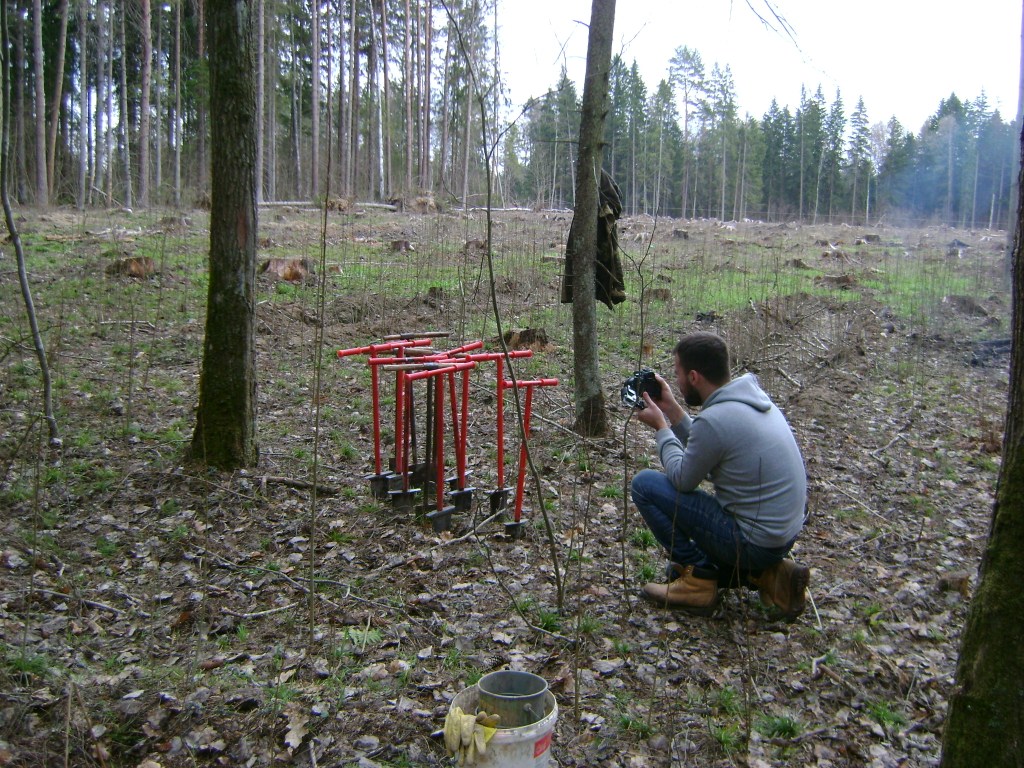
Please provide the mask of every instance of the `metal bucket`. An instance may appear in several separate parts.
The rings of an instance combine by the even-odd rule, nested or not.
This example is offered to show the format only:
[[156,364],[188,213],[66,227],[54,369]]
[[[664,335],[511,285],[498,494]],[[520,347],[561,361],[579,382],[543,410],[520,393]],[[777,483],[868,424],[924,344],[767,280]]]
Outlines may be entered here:
[[545,695],[548,691],[548,684],[544,678],[527,672],[507,670],[488,673],[480,678],[477,684],[479,695],[478,708],[490,714],[497,714],[501,717],[499,728],[516,728],[529,725],[542,719],[545,714]]
[[[543,715],[541,719],[527,726],[498,728],[488,743],[485,754],[476,758],[475,768],[547,768],[551,759],[551,746],[558,715],[558,706],[553,694],[545,689],[543,696]],[[464,712],[473,713],[485,708],[479,702],[480,694],[477,686],[470,686],[455,696],[451,703],[452,707],[460,707]]]

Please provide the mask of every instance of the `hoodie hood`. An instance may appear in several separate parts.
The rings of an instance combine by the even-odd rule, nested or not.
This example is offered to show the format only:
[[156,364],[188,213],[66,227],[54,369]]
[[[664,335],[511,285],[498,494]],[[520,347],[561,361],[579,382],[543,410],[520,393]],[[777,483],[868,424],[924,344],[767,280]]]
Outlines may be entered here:
[[703,410],[717,404],[729,401],[743,403],[761,412],[767,412],[771,407],[772,403],[767,394],[761,389],[757,377],[752,373],[747,373],[729,382],[716,390],[712,394],[704,404]]

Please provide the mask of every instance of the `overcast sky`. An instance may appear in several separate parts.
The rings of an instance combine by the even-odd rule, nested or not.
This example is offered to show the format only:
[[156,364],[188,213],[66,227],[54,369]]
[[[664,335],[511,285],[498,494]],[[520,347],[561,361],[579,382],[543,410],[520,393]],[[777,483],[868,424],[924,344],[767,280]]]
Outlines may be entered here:
[[[998,108],[1006,122],[1016,116],[1019,82],[1022,0],[787,0],[767,0],[788,21],[792,39],[773,18],[774,30],[766,27],[751,8],[770,18],[765,0],[625,0],[617,0],[613,50],[629,65],[636,59],[649,94],[667,74],[669,61],[676,48],[685,45],[701,54],[707,74],[715,63],[731,66],[741,116],[763,117],[773,98],[794,112],[799,103],[802,84],[812,96],[820,83],[828,106],[839,88],[848,118],[862,96],[870,123],[887,122],[893,115],[914,134],[952,91],[963,101],[972,101],[984,92],[992,109]],[[499,0],[498,25],[501,31],[501,64],[514,106],[556,85],[563,63],[581,95],[591,0]]]

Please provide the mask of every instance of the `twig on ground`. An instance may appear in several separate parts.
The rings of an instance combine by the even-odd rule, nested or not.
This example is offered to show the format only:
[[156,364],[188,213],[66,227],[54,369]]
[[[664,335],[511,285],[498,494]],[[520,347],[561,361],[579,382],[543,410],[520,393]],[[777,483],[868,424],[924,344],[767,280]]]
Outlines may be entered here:
[[869,452],[869,455],[877,459],[879,454],[885,451],[898,441],[907,439],[906,433],[899,433],[883,446]]
[[839,493],[847,497],[862,507],[866,511],[882,520],[889,522],[888,519],[870,507],[851,493],[827,481],[822,480],[823,484],[827,485]]
[[340,490],[336,487],[317,483],[281,476],[264,475],[259,478],[262,486],[272,483],[303,490],[311,490],[316,489],[317,493],[330,495],[337,494]]
[[107,611],[120,616],[126,616],[127,612],[112,606],[99,602],[76,596],[76,595],[36,587],[35,591],[41,593],[61,598],[76,600],[89,607]]
[[238,618],[249,619],[261,617],[288,610],[295,606],[293,602],[287,605],[256,612],[245,613],[237,612],[227,608],[222,608],[222,613]]

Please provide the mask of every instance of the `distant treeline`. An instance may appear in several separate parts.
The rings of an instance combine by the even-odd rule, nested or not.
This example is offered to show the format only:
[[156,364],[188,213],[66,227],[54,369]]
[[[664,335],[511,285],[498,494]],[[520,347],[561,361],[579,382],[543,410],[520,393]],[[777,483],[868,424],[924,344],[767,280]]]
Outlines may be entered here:
[[[811,96],[804,90],[795,112],[774,102],[762,118],[739,117],[731,70],[715,65],[707,75],[698,53],[681,46],[667,68],[670,75],[649,92],[634,63],[630,68],[617,56],[612,62],[605,165],[621,186],[627,213],[683,217],[871,223],[883,219],[893,224],[931,222],[958,226],[1005,228],[1008,222],[1018,125],[1004,122],[998,111],[989,109],[984,95],[965,103],[953,94],[939,103],[935,112],[914,134],[893,118],[886,123],[870,123],[861,98],[849,114],[839,91],[829,104],[820,88]],[[504,155],[505,193],[552,208],[571,205],[575,174],[573,138],[580,115],[575,85],[563,73],[556,87],[538,100],[521,125],[509,133]]]
[[[504,100],[500,73],[516,65],[514,51],[495,46],[493,28],[515,5],[483,0],[349,0],[264,0],[251,4],[258,107],[257,172],[262,200],[344,197],[381,201],[427,194],[448,205],[481,205],[490,184],[495,205],[572,206],[580,98],[563,71],[557,86],[519,111]],[[613,60],[605,164],[622,189],[627,214],[766,220],[936,222],[975,227],[1007,227],[1017,128],[988,107],[983,95],[968,103],[951,94],[915,134],[894,121],[871,124],[860,100],[849,115],[839,92],[829,103],[821,90],[803,96],[795,112],[775,104],[759,119],[738,115],[731,70],[714,65],[708,74],[698,52],[681,46],[668,63],[667,76],[650,92],[633,64]],[[208,195],[209,121],[224,118],[209,104],[204,0],[33,0],[10,4],[10,188],[19,202],[138,206],[197,203]]]

